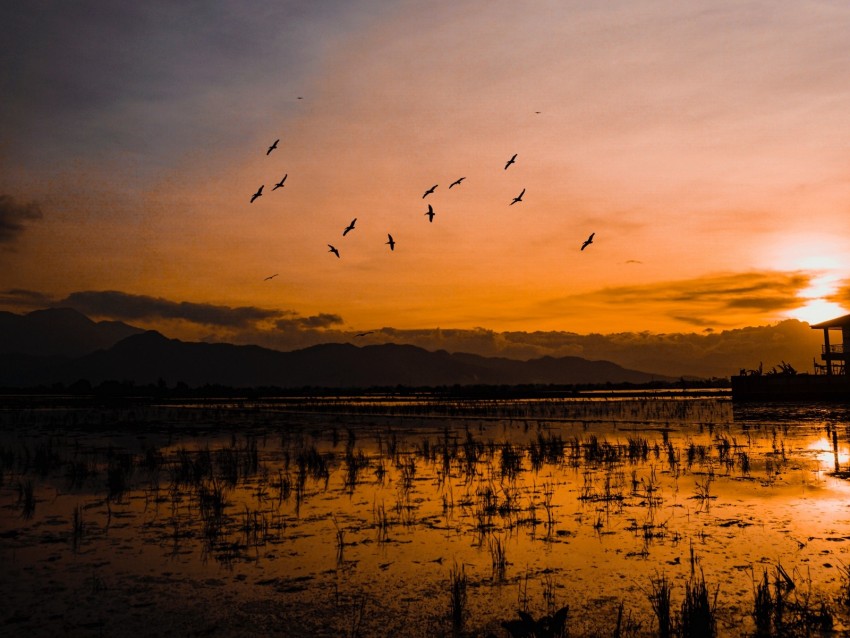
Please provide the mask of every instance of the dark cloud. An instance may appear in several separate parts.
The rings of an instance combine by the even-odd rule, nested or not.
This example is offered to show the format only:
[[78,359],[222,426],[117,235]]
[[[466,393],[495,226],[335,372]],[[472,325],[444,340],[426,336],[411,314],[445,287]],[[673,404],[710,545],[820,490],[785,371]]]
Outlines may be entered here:
[[38,204],[34,202],[24,203],[17,202],[12,196],[4,194],[0,194],[0,243],[11,243],[23,232],[25,223],[31,221],[42,219],[42,212]]
[[146,320],[155,319],[182,320],[200,324],[225,328],[245,328],[258,322],[280,318],[285,315],[285,311],[264,309],[253,307],[234,307],[186,302],[176,302],[165,299],[141,295],[135,295],[117,291],[84,291],[73,293],[57,304],[74,308],[86,314],[123,320]]
[[22,307],[30,309],[38,309],[53,305],[55,302],[55,297],[41,292],[22,289],[10,289],[5,291],[0,291],[0,305],[5,306],[18,307]]
[[338,315],[327,313],[322,313],[309,317],[294,317],[278,320],[275,324],[279,330],[305,329],[309,330],[316,329],[330,328],[332,326],[343,325],[342,317]]

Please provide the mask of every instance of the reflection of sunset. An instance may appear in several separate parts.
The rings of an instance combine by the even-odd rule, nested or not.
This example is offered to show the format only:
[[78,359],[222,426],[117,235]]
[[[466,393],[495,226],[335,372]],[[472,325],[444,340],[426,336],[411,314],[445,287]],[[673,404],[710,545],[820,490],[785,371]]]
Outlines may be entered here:
[[[75,413],[73,440],[54,435],[69,419],[65,410],[34,410],[21,417],[0,410],[0,439],[4,476],[16,476],[0,485],[2,551],[15,557],[0,574],[7,609],[22,610],[14,625],[20,635],[43,635],[59,621],[69,633],[89,628],[92,617],[102,618],[103,635],[193,634],[210,625],[221,635],[274,634],[245,628],[297,626],[296,636],[345,635],[355,601],[369,601],[359,636],[502,635],[500,623],[514,613],[518,583],[528,590],[530,614],[545,612],[545,587],[569,608],[570,636],[613,635],[618,605],[643,626],[651,626],[653,610],[646,592],[660,571],[670,579],[674,597],[681,599],[696,561],[709,586],[721,585],[717,599],[730,635],[752,635],[753,578],[780,563],[795,580],[802,572],[814,599],[833,599],[840,585],[833,563],[846,551],[850,483],[830,475],[835,463],[822,419],[809,410],[750,412],[714,395],[648,399],[629,397],[452,400],[422,392],[411,399],[374,395],[252,401],[227,400],[131,409],[136,437],[110,428],[115,408]],[[451,632],[449,577],[454,564],[462,565],[471,586],[463,632]],[[847,441],[841,437],[840,467],[848,468]],[[834,609],[836,621],[850,621],[845,605]],[[30,596],[43,591],[45,581],[51,582],[51,596]],[[832,410],[835,418],[847,423],[847,410]],[[34,463],[25,451],[41,451]]]
[[[815,453],[817,458],[821,465],[821,469],[828,471],[834,470],[836,458],[832,442],[825,437],[808,444],[806,449]],[[839,444],[838,455],[838,462],[842,468],[846,468],[850,462],[850,453],[846,443],[843,445]]]

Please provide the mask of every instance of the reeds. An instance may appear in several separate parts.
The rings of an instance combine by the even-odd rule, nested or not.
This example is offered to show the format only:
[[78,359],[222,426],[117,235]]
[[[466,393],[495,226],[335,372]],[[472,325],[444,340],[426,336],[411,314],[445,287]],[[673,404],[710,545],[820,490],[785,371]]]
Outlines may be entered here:
[[34,485],[32,480],[27,480],[18,483],[18,503],[21,509],[21,515],[24,519],[28,520],[32,518],[34,514],[36,505],[36,501],[34,489]]
[[73,553],[77,553],[81,545],[84,531],[84,524],[81,505],[77,505],[74,509],[72,515],[71,544]]
[[685,595],[681,608],[678,635],[682,638],[713,638],[717,635],[716,604],[719,587],[715,589],[713,597],[709,592],[702,571],[698,576],[694,573],[685,586]]
[[450,618],[454,635],[459,636],[462,632],[465,620],[468,613],[467,606],[467,589],[468,583],[463,564],[459,567],[455,562],[449,571],[450,613]]
[[830,632],[833,626],[833,612],[825,601],[812,599],[810,589],[801,593],[795,581],[781,565],[777,564],[774,570],[772,589],[768,570],[764,569],[761,580],[755,584],[753,609],[752,614],[755,624],[755,638],[767,638],[787,636],[808,636],[818,632]]
[[649,599],[658,627],[658,634],[659,638],[671,638],[673,630],[672,604],[671,595],[671,585],[665,574],[663,574],[659,577],[651,580],[651,590],[649,594]]
[[491,560],[492,573],[494,580],[503,581],[505,577],[505,573],[508,563],[506,553],[506,548],[504,539],[500,536],[496,535],[492,535],[488,540],[488,547]]

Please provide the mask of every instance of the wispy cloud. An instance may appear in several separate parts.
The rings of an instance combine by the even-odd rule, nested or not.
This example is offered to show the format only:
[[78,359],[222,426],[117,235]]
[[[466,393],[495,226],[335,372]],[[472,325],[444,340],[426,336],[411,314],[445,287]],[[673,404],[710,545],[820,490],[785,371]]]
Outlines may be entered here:
[[25,223],[41,219],[43,215],[40,206],[35,202],[22,203],[15,200],[12,196],[5,194],[0,194],[0,244],[8,244],[14,242],[24,229]]
[[799,295],[810,283],[813,275],[804,271],[785,272],[779,271],[757,271],[741,273],[718,274],[683,280],[663,281],[642,285],[607,287],[592,292],[549,300],[544,305],[549,309],[562,309],[565,313],[584,307],[616,307],[625,310],[638,308],[678,320],[691,325],[703,326],[723,324],[724,315],[740,311],[763,313],[765,320],[771,320],[782,311],[793,309],[801,304]]

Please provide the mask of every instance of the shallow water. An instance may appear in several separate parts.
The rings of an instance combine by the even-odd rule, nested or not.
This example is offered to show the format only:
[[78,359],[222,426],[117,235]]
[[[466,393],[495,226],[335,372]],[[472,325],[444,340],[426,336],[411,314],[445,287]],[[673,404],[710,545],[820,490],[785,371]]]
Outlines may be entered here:
[[[0,415],[0,556],[6,568],[0,577],[0,629],[20,635],[196,635],[374,636],[509,635],[500,625],[524,609],[536,618],[567,605],[570,635],[614,635],[619,619],[620,635],[657,635],[659,626],[650,598],[662,578],[669,584],[674,616],[683,602],[686,584],[702,575],[715,603],[720,635],[754,633],[754,595],[766,572],[800,610],[829,610],[835,632],[846,629],[850,525],[850,485],[840,473],[850,468],[850,412],[821,404],[736,408],[723,396],[447,400],[421,395],[286,399],[260,402],[212,401],[103,408],[60,398],[34,403],[8,398]],[[466,583],[463,613],[452,619],[452,573]]]

